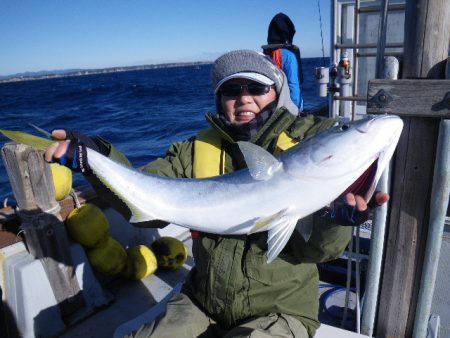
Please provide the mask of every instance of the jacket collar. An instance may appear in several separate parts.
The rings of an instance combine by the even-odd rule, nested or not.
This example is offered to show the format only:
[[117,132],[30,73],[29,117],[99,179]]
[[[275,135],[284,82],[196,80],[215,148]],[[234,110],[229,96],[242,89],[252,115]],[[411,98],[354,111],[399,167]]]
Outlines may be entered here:
[[[249,141],[271,151],[275,145],[279,135],[284,131],[295,121],[296,117],[287,109],[282,107],[275,110],[271,116],[255,135]],[[212,113],[207,113],[206,118],[212,127],[212,128],[216,130],[223,139],[231,143],[235,143],[236,141],[232,132],[217,116]]]

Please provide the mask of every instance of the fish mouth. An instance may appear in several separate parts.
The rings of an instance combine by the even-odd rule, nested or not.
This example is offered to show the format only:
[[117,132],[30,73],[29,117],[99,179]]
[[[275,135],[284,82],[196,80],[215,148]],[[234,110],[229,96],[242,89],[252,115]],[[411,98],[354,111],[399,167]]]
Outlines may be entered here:
[[344,196],[349,193],[351,193],[355,195],[359,195],[364,197],[367,199],[371,197],[370,195],[373,191],[373,187],[377,171],[378,171],[378,157],[362,174],[359,178],[352,183],[344,192],[341,196]]

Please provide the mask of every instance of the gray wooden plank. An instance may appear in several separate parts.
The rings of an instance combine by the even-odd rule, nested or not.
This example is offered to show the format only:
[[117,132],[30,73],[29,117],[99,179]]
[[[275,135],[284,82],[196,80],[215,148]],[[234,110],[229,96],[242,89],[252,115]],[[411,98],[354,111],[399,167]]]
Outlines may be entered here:
[[401,116],[434,117],[439,117],[450,118],[450,80],[410,79],[405,79],[401,80],[373,80],[369,81],[367,111],[368,114],[393,114]]
[[415,306],[420,278],[424,247],[427,233],[427,221],[429,217],[429,206],[436,145],[434,137],[437,133],[439,124],[436,119],[418,118],[404,118],[405,126],[395,155],[394,185],[392,193],[392,204],[387,237],[385,262],[380,297],[380,310],[378,316],[378,332],[381,337],[398,337],[405,336],[405,332],[411,330],[411,315],[414,319]]

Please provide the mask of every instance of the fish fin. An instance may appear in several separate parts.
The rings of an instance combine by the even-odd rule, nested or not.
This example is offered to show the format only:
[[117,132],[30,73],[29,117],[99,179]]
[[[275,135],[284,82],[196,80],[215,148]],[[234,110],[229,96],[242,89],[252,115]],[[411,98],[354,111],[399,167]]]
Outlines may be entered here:
[[273,224],[271,223],[276,223],[277,220],[283,217],[286,212],[286,208],[274,214],[267,217],[262,217],[257,220],[254,224],[252,228],[250,229],[249,234],[255,233],[260,231],[264,231],[267,227],[267,226]]
[[249,142],[240,141],[237,142],[246,162],[251,175],[255,180],[267,180],[271,178],[273,174],[277,171],[282,167],[282,163],[270,153],[261,147],[257,145],[253,144]]
[[131,212],[131,216],[129,220],[130,223],[137,223],[155,220],[156,218],[152,215],[148,214],[147,212],[143,211],[131,203],[124,197],[121,195],[111,187],[109,186],[107,182],[98,176],[100,181],[102,181],[105,185],[109,189],[129,208]]
[[306,242],[308,242],[311,236],[313,227],[313,214],[310,215],[305,217],[297,221],[296,230],[300,233]]
[[131,216],[129,222],[132,223],[138,223],[152,221],[156,219],[153,215],[150,215],[134,206],[132,203],[127,203],[122,197],[122,201],[127,205],[131,212]]
[[152,221],[158,218],[155,217],[155,216],[143,210],[142,210],[128,201],[127,202],[126,198],[119,196],[116,192],[116,194],[127,206],[130,210],[131,212],[131,216],[129,220],[130,223],[138,223]]
[[53,140],[36,136],[25,132],[15,131],[0,129],[0,133],[11,140],[27,145],[31,146],[39,150],[44,150],[51,144],[57,141]]
[[138,223],[155,220],[156,219],[152,216],[135,210],[132,210],[132,215],[129,221],[131,223]]
[[284,217],[279,219],[268,232],[268,238],[267,242],[268,246],[267,261],[268,264],[272,262],[279,254],[285,246],[289,240],[296,226],[297,221],[298,220],[290,217]]

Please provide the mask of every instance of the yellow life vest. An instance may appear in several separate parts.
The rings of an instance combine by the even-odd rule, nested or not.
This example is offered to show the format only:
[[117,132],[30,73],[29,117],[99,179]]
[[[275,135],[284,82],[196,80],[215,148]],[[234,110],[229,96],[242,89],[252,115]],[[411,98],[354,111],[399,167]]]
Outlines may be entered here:
[[[222,145],[222,140],[217,132],[214,129],[210,128],[199,131],[196,137],[194,144],[193,178],[202,178],[215,176],[225,174],[225,151]],[[279,136],[274,154],[277,155],[297,144],[298,142],[287,134],[286,132],[282,132]]]

